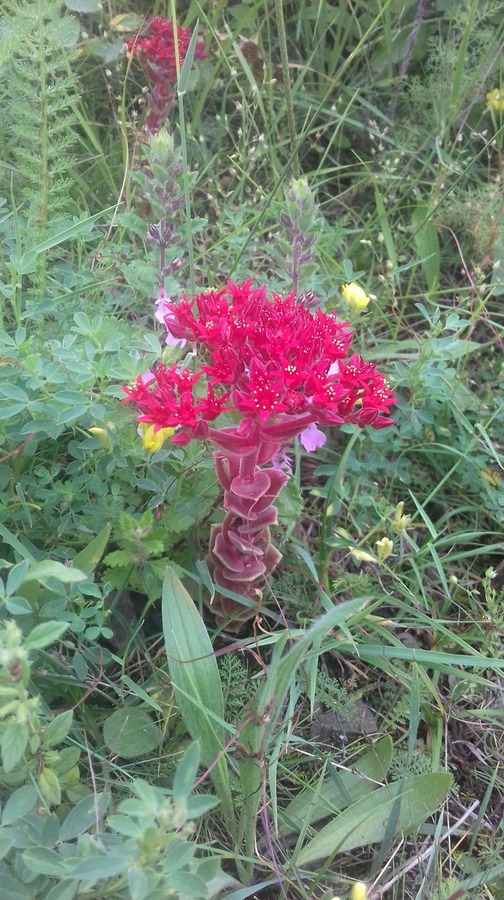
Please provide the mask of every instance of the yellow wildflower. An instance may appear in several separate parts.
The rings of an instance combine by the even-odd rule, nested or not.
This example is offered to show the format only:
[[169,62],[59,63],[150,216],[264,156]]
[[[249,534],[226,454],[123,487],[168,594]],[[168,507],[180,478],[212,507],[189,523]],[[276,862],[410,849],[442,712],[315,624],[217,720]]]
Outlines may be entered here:
[[487,109],[492,109],[499,112],[504,112],[504,89],[495,88],[486,93],[486,103]]
[[342,286],[341,293],[343,298],[349,306],[355,310],[361,310],[367,307],[370,301],[370,296],[365,293],[364,289],[354,282]]
[[393,541],[388,538],[389,537],[384,536],[384,537],[376,541],[375,546],[377,554],[379,561],[383,562],[390,556],[393,551]]
[[161,449],[165,441],[173,436],[175,429],[171,427],[161,428],[154,432],[154,425],[145,423],[140,423],[139,428],[142,438],[144,449],[152,453],[153,453]]
[[367,900],[368,894],[366,885],[362,882],[356,882],[353,886],[351,896],[351,900]]

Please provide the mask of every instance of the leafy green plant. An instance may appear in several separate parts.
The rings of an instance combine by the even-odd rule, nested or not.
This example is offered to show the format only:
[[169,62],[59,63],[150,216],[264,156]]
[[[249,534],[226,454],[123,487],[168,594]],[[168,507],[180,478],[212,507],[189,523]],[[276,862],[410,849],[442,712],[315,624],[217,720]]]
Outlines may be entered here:
[[[58,222],[77,210],[70,197],[74,183],[71,149],[75,143],[77,119],[73,111],[79,97],[77,78],[72,70],[79,33],[79,24],[76,18],[63,11],[60,0],[39,0],[35,3],[21,2],[11,7],[6,26],[7,35],[16,30],[18,37],[15,48],[1,71],[4,87],[8,84],[4,112],[7,128],[7,150],[17,181],[15,195],[20,201],[20,212],[16,211],[18,240],[31,247],[41,244],[54,235]],[[41,296],[45,293],[47,255],[41,254],[37,260],[34,276]],[[19,326],[21,285],[13,277],[9,298]],[[24,274],[32,274],[34,268],[26,268]]]
[[170,795],[139,778],[133,782],[129,796],[110,811],[110,797],[107,793],[92,794],[78,802],[60,822],[55,814],[41,816],[34,812],[38,794],[34,788],[26,786],[14,792],[2,811],[0,834],[3,858],[3,888],[6,897],[48,897],[52,900],[70,900],[81,892],[95,894],[103,890],[111,898],[150,898],[167,892],[197,900],[211,900],[233,884],[233,880],[221,871],[218,857],[198,856],[199,846],[192,838],[194,822],[216,805],[215,797],[191,793],[199,762],[199,745],[195,742],[188,747],[177,768]]
[[[206,57],[183,71],[166,135],[156,143],[146,132],[142,78],[123,50],[150,15],[167,15],[162,4],[101,6],[94,0],[13,2],[0,26],[0,88],[4,103],[0,184],[0,546],[2,585],[0,715],[1,788],[0,873],[5,897],[152,897],[172,891],[178,896],[217,897],[220,887],[240,897],[283,889],[290,899],[346,897],[358,878],[393,900],[467,893],[479,900],[502,893],[499,656],[502,535],[502,251],[502,17],[497,3],[355,1],[351,7],[283,2],[284,35],[270,3],[210,4],[173,0],[168,15],[205,42]],[[210,527],[219,525],[219,489],[207,445],[179,447],[151,432],[138,435],[120,389],[146,374],[160,354],[167,366],[190,360],[194,347],[169,347],[154,315],[184,290],[205,292],[229,278],[296,294],[351,322],[357,351],[386,371],[400,400],[394,429],[363,435],[350,425],[331,432],[314,456],[293,447],[289,490],[280,495],[273,541],[284,554],[248,627],[232,638],[212,626],[212,609],[198,606],[214,589],[205,558]],[[312,721],[318,703],[342,715],[358,698],[371,708],[379,734],[339,745],[318,737]],[[119,621],[121,602],[134,590],[141,615]],[[223,856],[242,884],[222,875],[217,857]],[[162,593],[164,648],[155,609]],[[199,793],[211,781],[219,802]]]
[[[34,563],[24,560],[9,569],[6,580],[0,583],[3,620],[0,631],[0,662],[1,668],[0,691],[0,750],[1,754],[0,783],[7,785],[16,785],[24,782],[36,784],[41,797],[48,807],[60,805],[63,789],[71,796],[80,778],[78,764],[80,752],[77,747],[56,748],[66,739],[72,727],[73,713],[71,709],[55,716],[50,713],[41,697],[32,687],[32,667],[41,651],[55,643],[67,629],[67,623],[47,618],[33,626],[32,609],[23,591],[28,585],[59,582],[69,584],[85,580],[85,574],[76,569],[68,569],[59,563],[48,561]],[[16,614],[25,624],[25,634],[9,615]]]

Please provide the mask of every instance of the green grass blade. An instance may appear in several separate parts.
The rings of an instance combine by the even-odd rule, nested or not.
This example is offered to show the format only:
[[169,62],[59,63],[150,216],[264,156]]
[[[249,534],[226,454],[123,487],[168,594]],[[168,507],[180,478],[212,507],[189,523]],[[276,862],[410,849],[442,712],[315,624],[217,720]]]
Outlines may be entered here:
[[413,237],[417,250],[421,258],[422,267],[426,282],[428,291],[434,291],[438,285],[440,270],[440,250],[437,229],[432,220],[432,210],[426,202],[419,201],[412,213]]

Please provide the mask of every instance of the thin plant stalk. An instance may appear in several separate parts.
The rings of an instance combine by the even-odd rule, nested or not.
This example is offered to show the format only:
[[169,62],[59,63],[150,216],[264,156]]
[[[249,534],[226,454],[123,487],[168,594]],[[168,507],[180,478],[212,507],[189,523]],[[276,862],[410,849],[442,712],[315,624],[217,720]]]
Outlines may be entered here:
[[298,179],[301,173],[299,159],[298,146],[294,113],[288,61],[287,41],[283,11],[283,0],[275,0],[275,9],[281,58],[283,83],[287,114],[290,146],[291,150],[292,170],[294,179]]
[[[183,183],[187,237],[187,249],[189,265],[189,283],[188,294],[192,297],[195,293],[195,271],[193,238],[191,226],[191,202],[187,151],[184,98],[185,91],[179,91],[180,71],[180,61],[178,40],[174,39],[174,46],[177,74],[177,92],[180,128],[180,147],[183,165]],[[170,10],[173,26],[174,35],[177,36],[177,24],[175,0],[170,0]]]

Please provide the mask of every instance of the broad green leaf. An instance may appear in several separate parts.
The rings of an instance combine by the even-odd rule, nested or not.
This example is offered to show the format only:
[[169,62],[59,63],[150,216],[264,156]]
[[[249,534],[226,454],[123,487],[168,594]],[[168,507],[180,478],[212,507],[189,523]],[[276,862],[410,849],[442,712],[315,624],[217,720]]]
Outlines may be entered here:
[[12,846],[14,841],[14,837],[9,837],[0,833],[0,861],[3,860],[10,850]]
[[437,228],[431,219],[432,208],[425,201],[419,201],[412,214],[413,238],[419,255],[423,258],[422,267],[426,281],[428,291],[435,291],[439,280],[440,266],[440,252]]
[[190,897],[205,897],[207,893],[206,885],[204,881],[196,875],[189,872],[176,872],[170,873],[167,877],[167,885],[172,890],[176,892],[177,896]]
[[28,395],[21,388],[14,384],[7,383],[0,385],[0,395],[17,402],[25,404],[28,403]]
[[11,596],[6,601],[5,606],[7,610],[12,616],[27,615],[33,612],[31,605],[26,598],[19,596]]
[[186,750],[182,758],[177,766],[173,782],[173,799],[175,803],[188,799],[191,793],[197,773],[200,759],[200,746],[198,741],[193,741]]
[[87,663],[83,655],[80,651],[76,651],[73,656],[72,661],[72,666],[78,679],[82,682],[84,682],[89,672],[89,668]]
[[61,825],[59,837],[60,841],[70,841],[85,833],[88,829],[99,821],[105,812],[108,804],[108,796],[104,793],[92,794],[79,801],[70,811]]
[[379,788],[364,797],[346,809],[317,834],[298,854],[296,864],[302,867],[320,859],[327,859],[336,854],[367,846],[382,841],[386,831],[388,820],[397,797],[401,794],[401,805],[397,829],[405,833],[410,833],[418,829],[429,816],[436,812],[446,796],[452,782],[452,777],[450,773],[437,772],[411,776],[402,782],[395,782],[388,786]]
[[43,748],[48,748],[56,745],[62,742],[67,736],[71,727],[73,719],[73,712],[71,709],[56,716],[49,724],[43,736],[42,743]]
[[24,559],[10,569],[7,579],[6,588],[6,594],[10,596],[15,595],[19,587],[25,580],[30,567],[29,560]]
[[211,773],[216,790],[223,807],[223,811],[231,826],[235,819],[235,812],[226,760],[223,750],[227,739],[224,724],[224,702],[219,673],[211,642],[204,623],[189,594],[171,568],[167,567],[163,584],[162,601],[163,630],[169,669],[179,709],[185,725],[192,737],[200,742],[202,761],[209,766],[218,760]]
[[5,730],[2,736],[1,743],[1,754],[3,767],[7,773],[11,771],[23,763],[23,756],[28,740],[28,726],[13,721],[6,723]]
[[294,478],[290,478],[275,502],[275,505],[278,511],[278,519],[281,524],[288,526],[293,522],[297,522],[300,518],[304,503],[300,490],[297,485]]
[[57,760],[51,765],[56,774],[61,775],[66,773],[76,766],[79,760],[81,752],[79,746],[73,746],[69,747],[66,747],[59,751]]
[[23,412],[25,408],[25,404],[21,403],[12,403],[12,405],[8,406],[4,404],[0,407],[0,419],[5,420],[13,417]]
[[57,641],[62,634],[68,629],[68,622],[48,621],[35,626],[26,638],[24,643],[25,649],[42,649]]
[[171,873],[180,869],[188,865],[194,857],[196,847],[194,843],[187,841],[174,835],[166,848],[163,855],[163,863],[165,870]]
[[57,775],[50,769],[44,766],[38,778],[38,785],[43,796],[50,804],[57,805],[61,804],[61,787]]
[[65,881],[57,884],[46,894],[44,896],[44,900],[73,900],[77,892],[79,885],[70,881]]
[[159,728],[153,721],[147,711],[138,707],[129,706],[117,709],[106,719],[103,729],[104,742],[113,753],[127,759],[149,755],[160,744],[162,736]]
[[85,580],[85,574],[81,571],[73,567],[66,566],[58,561],[50,560],[44,560],[31,566],[29,571],[24,578],[24,582],[35,581],[44,581],[49,578],[53,578],[63,583],[73,583]]
[[197,794],[189,797],[186,802],[186,811],[188,819],[196,819],[207,813],[210,810],[214,808],[219,804],[219,800],[215,796]]
[[31,785],[24,785],[19,788],[10,796],[6,802],[2,812],[1,822],[3,826],[13,824],[16,820],[21,818],[33,810],[38,797],[38,793],[35,787]]
[[111,532],[111,525],[107,524],[90,542],[82,551],[76,555],[72,562],[74,568],[82,572],[87,573],[93,572],[100,560],[106,548]]
[[111,855],[104,856],[91,856],[78,862],[73,869],[67,872],[67,877],[73,879],[97,881],[118,875],[128,868],[129,864],[128,860],[122,857],[115,857]]
[[135,866],[128,869],[128,887],[131,900],[144,900],[148,893],[149,888],[147,878],[145,874],[141,868]]
[[25,864],[29,870],[37,874],[52,876],[56,876],[65,873],[65,864],[63,859],[57,852],[45,847],[33,847],[23,853],[22,857]]
[[5,872],[2,872],[1,877],[1,896],[2,900],[31,900],[33,897],[33,893],[30,888]]
[[393,747],[392,739],[388,736],[378,742],[353,765],[351,770],[335,771],[336,778],[330,777],[324,778],[322,782],[306,788],[278,813],[283,824],[281,830],[283,835],[300,830],[307,822],[312,823],[329,816],[334,816],[335,811],[340,811],[362,797],[376,789],[376,783],[384,780],[391,763]]

